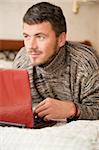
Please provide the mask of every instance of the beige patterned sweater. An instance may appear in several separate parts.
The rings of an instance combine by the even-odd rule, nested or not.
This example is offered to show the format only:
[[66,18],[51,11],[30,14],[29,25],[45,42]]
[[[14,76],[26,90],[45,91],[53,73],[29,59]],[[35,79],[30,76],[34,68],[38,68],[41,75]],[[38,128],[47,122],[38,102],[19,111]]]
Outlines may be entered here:
[[13,66],[15,68],[20,68],[27,69],[29,73],[30,82],[32,99],[33,103],[38,103],[48,97],[54,98],[60,100],[68,100],[76,102],[79,106],[81,111],[81,113],[78,119],[99,119],[99,61],[92,48],[75,42],[66,42],[65,46],[61,48],[58,54],[51,63],[45,66],[34,66],[32,65],[25,49],[26,48],[22,48],[19,52],[14,61]]

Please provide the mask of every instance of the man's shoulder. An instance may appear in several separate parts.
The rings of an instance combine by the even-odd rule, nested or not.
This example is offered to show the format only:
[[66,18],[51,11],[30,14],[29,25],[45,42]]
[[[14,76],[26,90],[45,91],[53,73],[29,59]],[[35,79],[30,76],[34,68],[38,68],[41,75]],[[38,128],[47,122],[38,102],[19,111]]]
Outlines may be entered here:
[[25,48],[26,47],[22,47],[17,54],[14,60],[13,65],[14,68],[26,68],[29,63],[30,65],[30,60],[28,54],[27,56],[27,52]]
[[96,60],[97,62],[99,60],[98,57],[98,56],[95,49],[91,46],[89,46],[79,42],[69,42],[71,41],[67,42],[66,46],[67,50],[67,52],[68,50],[70,54],[74,59],[76,56],[76,60],[78,58],[79,59],[83,59],[81,60],[85,59],[89,60],[87,59],[91,60],[91,58]]
[[17,54],[17,56],[21,56],[22,58],[22,56],[26,55],[27,52],[26,51],[25,47],[22,47]]
[[85,72],[94,72],[94,71],[99,69],[99,60],[95,50],[91,47],[86,45],[79,42],[67,42],[66,48],[69,54],[70,60],[70,64],[72,64],[72,66],[76,66],[77,67]]
[[96,56],[95,52],[96,54],[96,50],[91,46],[87,45],[82,42],[77,42],[73,41],[75,42],[71,41],[67,41],[67,45],[66,43],[67,48],[69,48],[73,50],[71,51],[75,50],[76,53],[76,51],[79,52],[79,51],[83,53],[83,52],[88,53],[94,53]]
[[15,59],[27,59],[28,57],[27,52],[25,47],[22,47],[18,52]]

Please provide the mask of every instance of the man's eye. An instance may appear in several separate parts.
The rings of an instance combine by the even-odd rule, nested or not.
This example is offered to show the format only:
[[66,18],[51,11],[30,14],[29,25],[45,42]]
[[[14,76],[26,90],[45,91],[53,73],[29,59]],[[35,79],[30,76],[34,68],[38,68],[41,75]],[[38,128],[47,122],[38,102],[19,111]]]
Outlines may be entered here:
[[42,41],[46,38],[43,36],[38,36],[39,40]]
[[22,35],[25,37],[23,38],[28,38],[30,36],[26,35]]

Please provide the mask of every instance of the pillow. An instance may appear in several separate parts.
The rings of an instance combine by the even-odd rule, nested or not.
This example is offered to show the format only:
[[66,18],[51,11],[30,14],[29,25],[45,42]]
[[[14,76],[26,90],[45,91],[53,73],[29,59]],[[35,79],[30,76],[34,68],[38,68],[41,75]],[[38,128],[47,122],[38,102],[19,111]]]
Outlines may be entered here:
[[9,61],[1,59],[0,62],[0,68],[12,68],[12,62],[14,61]]

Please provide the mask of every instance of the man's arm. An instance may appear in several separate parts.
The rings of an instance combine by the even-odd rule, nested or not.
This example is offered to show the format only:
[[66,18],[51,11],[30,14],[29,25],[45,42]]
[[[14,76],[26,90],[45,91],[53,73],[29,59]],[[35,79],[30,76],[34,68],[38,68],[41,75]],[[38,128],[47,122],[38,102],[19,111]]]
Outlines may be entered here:
[[93,74],[86,78],[84,87],[82,92],[81,103],[79,103],[77,104],[80,110],[80,115],[78,119],[99,119],[99,70],[96,70]]
[[[44,117],[45,120],[61,119],[68,118],[71,120],[82,119],[88,120],[89,119],[93,120],[95,119],[99,119],[99,71],[97,70],[94,74],[87,78],[82,92],[82,96],[80,100],[82,102],[78,103],[79,102],[74,103],[73,101],[69,100],[64,101],[60,100],[58,100],[50,98],[46,98],[45,100],[38,104],[38,105],[35,110],[39,117]],[[76,108],[75,106],[76,103]]]

